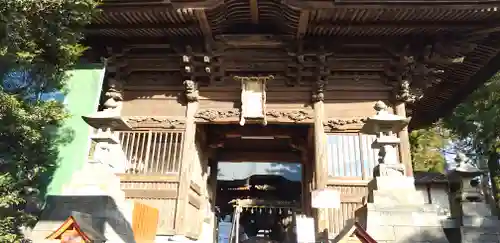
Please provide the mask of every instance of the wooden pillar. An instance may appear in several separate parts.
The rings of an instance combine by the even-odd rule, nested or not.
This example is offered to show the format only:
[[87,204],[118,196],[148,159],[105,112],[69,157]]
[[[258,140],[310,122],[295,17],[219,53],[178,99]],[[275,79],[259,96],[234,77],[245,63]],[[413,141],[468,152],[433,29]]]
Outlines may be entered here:
[[[413,176],[413,172],[411,156],[410,145],[408,129],[408,127],[406,127],[399,133],[399,137],[401,141],[401,142],[399,146],[399,150],[401,161],[401,163],[405,166],[406,176]],[[398,102],[395,106],[395,114],[401,116],[406,117],[406,112],[405,103],[403,102]]]
[[[309,149],[313,146],[304,146],[301,152],[301,164],[302,178],[301,182],[302,186],[301,185],[302,195],[302,205],[301,203],[303,213],[308,216],[312,216],[311,207],[311,191],[313,188],[313,179],[312,175],[313,165],[310,155],[313,154]],[[314,139],[309,139],[305,141],[312,143]]]
[[[324,189],[327,187],[328,172],[326,147],[326,135],[324,131],[324,96],[323,92],[325,84],[323,80],[319,80],[316,84],[316,89],[313,94],[314,122],[314,160],[314,182],[315,190]],[[328,213],[326,209],[315,209],[314,211],[317,229],[320,237],[327,237],[328,233]]]
[[213,242],[217,242],[218,240],[218,213],[216,209],[217,184],[218,166],[218,161],[214,160],[210,157],[209,162],[211,166],[210,172],[209,183],[211,192],[210,195],[210,201],[212,210],[214,213],[214,222],[213,233],[214,239],[213,237]]
[[185,131],[184,135],[182,151],[182,162],[180,167],[179,180],[178,195],[176,207],[175,222],[175,230],[177,235],[186,235],[187,230],[186,223],[190,219],[185,219],[186,215],[186,208],[188,204],[188,193],[190,188],[191,176],[190,171],[192,163],[194,160],[194,156],[197,156],[196,151],[196,132],[195,115],[198,109],[197,89],[188,89],[188,87],[195,87],[196,85],[192,80],[185,80],[186,92],[186,96],[188,101],[186,111]]

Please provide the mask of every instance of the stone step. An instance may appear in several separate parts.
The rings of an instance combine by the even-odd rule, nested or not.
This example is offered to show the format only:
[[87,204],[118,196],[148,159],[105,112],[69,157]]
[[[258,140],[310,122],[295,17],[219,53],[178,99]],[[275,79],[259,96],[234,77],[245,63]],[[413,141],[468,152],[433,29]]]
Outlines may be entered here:
[[411,242],[420,243],[449,243],[444,232],[443,228],[439,226],[438,227],[426,226],[428,227],[405,226],[379,226],[377,227],[368,227],[367,231],[375,240],[379,242],[402,243],[407,243]]
[[442,227],[442,219],[435,215],[430,214],[414,213],[398,213],[376,212],[369,212],[368,215],[367,225],[370,226],[425,226]]
[[367,206],[367,213],[368,225],[377,226],[404,226],[408,225],[423,226],[431,226],[433,227],[442,226],[442,216],[438,214],[438,207],[432,204],[416,205],[395,205],[395,206],[375,204],[369,203]]
[[499,227],[493,228],[489,228],[469,227],[462,227],[460,228],[461,232],[462,243],[499,243],[500,241],[500,229],[497,228]]
[[483,202],[463,202],[461,205],[463,213],[464,216],[481,217],[486,217],[493,216],[491,209],[489,205]]
[[414,212],[433,213],[437,214],[439,211],[439,207],[433,204],[423,204],[419,205],[413,204],[406,204],[390,205],[374,203],[368,203],[367,206],[367,210],[370,211],[381,211],[402,212]]

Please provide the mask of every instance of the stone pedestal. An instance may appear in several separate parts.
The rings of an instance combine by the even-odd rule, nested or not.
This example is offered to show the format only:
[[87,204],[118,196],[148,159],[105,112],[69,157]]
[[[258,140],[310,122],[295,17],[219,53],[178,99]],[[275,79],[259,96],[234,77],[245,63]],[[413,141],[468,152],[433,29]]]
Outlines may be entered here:
[[444,233],[440,215],[436,206],[431,204],[425,204],[425,199],[423,195],[415,189],[413,177],[399,176],[381,176],[376,178],[377,189],[373,191],[373,202],[367,204],[367,231],[374,239],[381,243],[449,243]]
[[372,192],[374,201],[367,204],[367,231],[378,243],[448,243],[442,225],[438,207],[434,205],[426,204],[424,195],[416,190],[413,177],[408,177],[404,167],[398,159],[397,146],[402,142],[396,135],[410,123],[408,118],[392,114],[387,111],[387,106],[379,100],[374,107],[378,114],[369,118],[362,129],[364,133],[378,136],[371,148],[379,148],[379,164],[375,170],[375,177],[376,187]]
[[72,182],[65,186],[61,195],[54,195],[47,198],[46,205],[40,218],[29,238],[36,242],[44,242],[45,237],[49,235],[53,230],[57,229],[64,220],[71,215],[73,211],[86,213],[92,216],[94,222],[97,222],[96,228],[105,236],[108,242],[125,243],[134,242],[131,225],[133,204],[125,199],[124,193],[120,188],[120,181],[115,175],[109,167],[100,163],[88,163],[83,169],[73,174]]
[[470,243],[474,242],[489,243],[500,243],[500,221],[497,217],[492,215],[489,207],[486,203],[480,202],[462,202],[462,211],[463,215],[462,220],[461,234],[462,238],[462,243]]
[[124,193],[120,187],[120,179],[115,174],[123,172],[126,159],[116,137],[111,128],[118,126],[123,127],[127,125],[119,118],[100,115],[96,118],[87,117],[86,121],[90,124],[99,127],[105,127],[106,129],[99,129],[97,134],[92,137],[93,141],[97,143],[93,159],[85,164],[82,169],[73,173],[71,181],[63,187],[62,195],[52,195],[47,198],[46,205],[39,220],[28,238],[38,243],[46,242],[45,237],[55,230],[74,212],[88,213],[92,218],[92,222],[96,222],[94,229],[104,235],[108,242],[119,243],[130,243],[135,242],[131,225],[132,221],[133,203],[126,200]]

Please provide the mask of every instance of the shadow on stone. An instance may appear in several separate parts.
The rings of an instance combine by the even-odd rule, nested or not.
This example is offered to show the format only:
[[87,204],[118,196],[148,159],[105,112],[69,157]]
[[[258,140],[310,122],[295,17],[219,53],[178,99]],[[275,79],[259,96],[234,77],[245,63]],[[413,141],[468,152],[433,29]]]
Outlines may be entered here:
[[45,208],[43,210],[39,220],[32,232],[31,237],[35,241],[43,239],[56,229],[74,212],[78,212],[88,214],[92,216],[92,225],[95,231],[105,236],[108,242],[135,243],[132,227],[127,219],[122,213],[112,198],[108,196],[48,196],[46,202]]
[[[401,238],[393,243],[454,243],[459,243],[463,241],[461,241],[460,228],[454,228],[448,229],[433,227],[428,228],[426,227],[414,227],[414,233],[410,235],[405,238]],[[398,233],[404,233],[403,231]]]

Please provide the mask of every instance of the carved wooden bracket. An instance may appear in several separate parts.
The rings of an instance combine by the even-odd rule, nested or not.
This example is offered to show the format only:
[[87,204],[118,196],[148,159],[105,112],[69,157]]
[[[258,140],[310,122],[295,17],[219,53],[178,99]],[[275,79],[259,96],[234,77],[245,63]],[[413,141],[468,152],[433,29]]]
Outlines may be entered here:
[[102,105],[106,111],[116,113],[118,116],[121,112],[123,100],[124,80],[124,76],[123,72],[126,65],[126,58],[122,58],[125,54],[124,50],[119,51],[111,47],[107,47],[108,57],[106,60],[106,70],[105,79],[107,82],[107,88],[104,92],[104,102]]
[[[313,111],[305,110],[270,110],[266,112],[266,120],[279,123],[279,122],[288,123],[312,123],[314,118]],[[235,122],[239,119],[241,114],[239,110],[235,109],[224,110],[216,109],[207,109],[198,111],[195,115],[195,118],[197,118],[198,122]]]
[[352,119],[329,119],[326,121],[324,123],[325,130],[330,131],[336,131],[349,130],[353,129],[354,130],[361,129],[361,128],[365,122],[366,122],[367,118],[354,118]]
[[411,45],[407,44],[400,50],[389,50],[393,57],[393,59],[386,68],[385,72],[390,82],[394,87],[394,98],[398,101],[409,103],[414,103],[423,97],[424,90],[441,82],[441,77],[446,71],[441,67],[463,62],[464,58],[464,53],[472,51],[474,48],[470,45],[463,45],[462,43],[446,42],[436,42],[432,44]]
[[275,110],[271,110],[267,112],[266,111],[266,116],[273,118],[278,122],[291,122],[295,123],[304,122],[312,122],[310,121],[314,119],[312,112],[304,110],[295,110],[289,111]]
[[196,81],[195,80],[193,60],[193,52],[191,46],[186,46],[186,52],[182,57],[182,62],[183,68],[181,73],[183,74],[184,78],[183,85],[184,83],[185,93],[185,97],[188,102],[194,102],[198,101],[198,85]]
[[200,120],[208,122],[212,122],[222,120],[229,118],[239,118],[240,116],[240,111],[235,109],[228,110],[212,109],[204,109],[206,110],[202,110],[198,111],[195,115],[195,118],[197,118]]
[[108,81],[108,86],[107,90],[104,94],[105,100],[103,104],[104,110],[115,113],[118,115],[120,114],[123,103],[123,82],[120,81],[112,77],[109,77],[107,81]]
[[296,52],[288,52],[288,56],[292,58],[292,62],[287,65],[286,76],[289,80],[285,83],[289,86],[295,86],[300,85],[304,83],[303,79],[306,72],[306,67],[310,69],[311,61],[316,69],[313,75],[317,80],[323,80],[324,84],[331,72],[330,68],[328,65],[328,57],[332,56],[333,52],[327,51],[324,45],[320,45],[318,51],[312,52],[304,52],[302,43],[297,44]]
[[311,98],[313,103],[321,101],[324,101],[324,93],[327,82],[326,81],[324,78],[319,78],[314,84],[312,90],[312,94]]
[[184,118],[170,117],[146,117],[138,116],[136,117],[126,117],[126,120],[128,124],[134,128],[155,128],[174,129],[181,128],[185,127],[185,122]]

